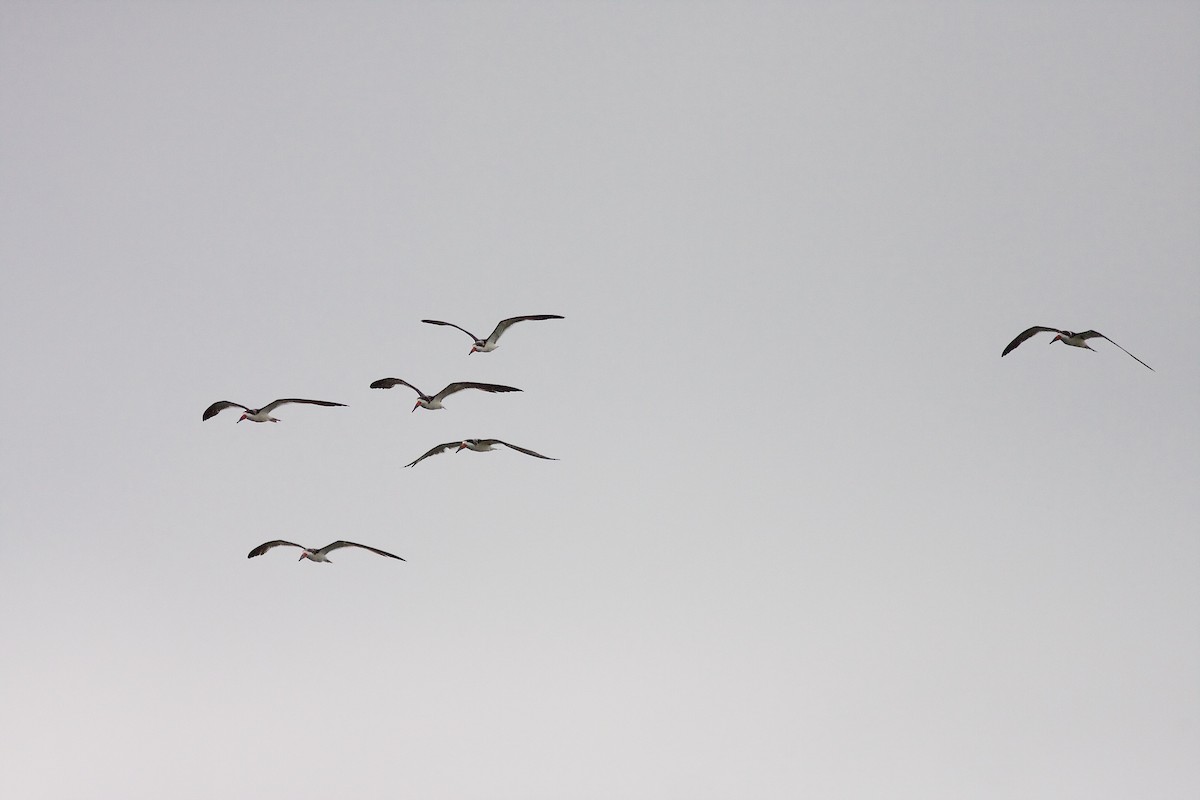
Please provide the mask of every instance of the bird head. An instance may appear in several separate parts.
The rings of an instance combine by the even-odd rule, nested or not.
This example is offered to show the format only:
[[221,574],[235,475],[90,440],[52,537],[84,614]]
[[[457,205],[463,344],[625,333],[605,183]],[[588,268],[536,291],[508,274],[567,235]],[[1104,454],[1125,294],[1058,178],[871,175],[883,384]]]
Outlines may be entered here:
[[418,399],[410,413],[414,412],[417,408],[422,406],[422,400]]
[[1052,344],[1056,341],[1061,341],[1063,340],[1063,336],[1061,334],[1057,334],[1048,344]]
[[309,558],[310,554],[308,550],[303,550],[298,560],[303,560],[307,558]]
[[244,413],[238,418],[237,423],[239,423],[244,420],[248,418],[248,414]]

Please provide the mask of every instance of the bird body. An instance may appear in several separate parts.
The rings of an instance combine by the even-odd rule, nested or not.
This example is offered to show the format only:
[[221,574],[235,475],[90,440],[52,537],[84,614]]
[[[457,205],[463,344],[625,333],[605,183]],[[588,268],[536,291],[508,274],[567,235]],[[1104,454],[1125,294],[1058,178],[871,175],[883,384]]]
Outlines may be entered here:
[[328,557],[329,552],[346,547],[355,547],[367,550],[382,556],[405,561],[406,559],[378,549],[364,545],[346,541],[337,541],[318,549],[304,547],[298,544],[284,540],[273,540],[259,545],[250,551],[247,558],[252,558],[262,555],[277,546],[287,546],[296,547],[302,550],[299,560],[309,560],[322,563],[333,563]]
[[1071,346],[1084,348],[1095,351],[1087,342],[1087,340],[1080,334],[1076,334],[1069,332],[1063,332],[1056,336],[1053,341],[1060,341],[1067,345]]
[[548,457],[534,451],[496,439],[468,439],[457,442],[450,442],[435,446],[412,462],[404,466],[410,467],[431,456],[442,453],[451,448],[457,448],[456,452],[467,449],[477,452],[486,452],[494,450],[497,445],[502,445],[516,451],[538,458],[548,460],[559,460],[554,458]]
[[479,337],[458,325],[449,322],[425,319],[421,322],[428,324],[453,327],[465,333],[472,338],[473,344],[468,354],[479,352],[486,353],[494,351],[498,346],[499,339],[510,326],[520,321],[534,321],[554,319],[564,319],[561,315],[545,314],[539,315],[528,315],[509,318],[499,322],[490,335],[486,338]]
[[429,410],[438,410],[443,408],[443,400],[451,394],[468,389],[474,389],[492,393],[519,392],[523,390],[514,387],[502,385],[476,382],[457,382],[449,384],[443,389],[435,394],[431,395],[425,393],[407,381],[397,378],[383,378],[370,383],[370,388],[381,389],[389,389],[397,385],[402,385],[412,389],[417,393],[418,397],[412,411],[419,407]]
[[245,413],[240,416],[238,423],[244,420],[255,422],[280,422],[280,420],[269,415],[276,408],[282,405],[291,403],[298,404],[308,404],[333,407],[344,407],[345,404],[327,401],[290,398],[288,399],[278,399],[260,409],[252,409],[243,405],[229,401],[221,401],[214,403],[203,412],[202,421],[207,420],[216,415],[226,408],[235,407],[243,409]]
[[1153,372],[1153,368],[1106,336],[1094,330],[1089,330],[1081,333],[1041,326],[1034,326],[1024,331],[1008,344],[1002,353],[1002,357],[1006,355],[1028,339],[1040,332],[1055,332],[1055,336],[1049,343],[1060,341],[1070,346],[1096,351],[1088,343],[1088,339],[1099,338],[1107,340]]

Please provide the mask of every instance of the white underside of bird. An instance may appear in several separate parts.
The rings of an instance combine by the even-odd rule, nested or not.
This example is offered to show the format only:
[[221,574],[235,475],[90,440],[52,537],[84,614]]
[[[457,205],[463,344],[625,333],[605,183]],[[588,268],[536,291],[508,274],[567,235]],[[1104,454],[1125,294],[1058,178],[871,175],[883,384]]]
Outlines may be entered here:
[[458,450],[464,449],[469,449],[476,452],[487,452],[496,450],[496,444],[506,444],[495,440],[488,441],[482,440],[465,440],[459,446]]
[[1059,341],[1070,346],[1083,348],[1095,351],[1087,342],[1086,340],[1077,335],[1069,337],[1058,335],[1050,342]]

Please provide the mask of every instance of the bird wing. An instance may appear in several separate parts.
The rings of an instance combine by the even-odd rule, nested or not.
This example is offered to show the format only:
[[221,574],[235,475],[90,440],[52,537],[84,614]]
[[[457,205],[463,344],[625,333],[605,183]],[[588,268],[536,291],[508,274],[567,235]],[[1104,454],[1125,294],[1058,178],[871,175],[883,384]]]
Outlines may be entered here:
[[427,320],[421,320],[423,323],[442,326],[449,326],[457,329],[465,333],[472,338],[473,341],[481,341],[479,338],[469,331],[462,327],[453,323],[442,321],[425,319]]
[[414,390],[422,397],[427,396],[422,391],[413,385],[402,379],[396,378],[385,378],[374,381],[370,384],[370,388],[381,389],[389,389],[397,385],[403,385]]
[[503,333],[513,324],[522,321],[529,321],[553,319],[564,319],[561,315],[545,314],[539,315],[529,315],[513,317],[500,321],[488,338],[487,341],[493,344],[497,342]]
[[519,392],[523,390],[509,386],[488,383],[468,382],[456,382],[448,385],[433,397],[439,401],[454,393],[467,389],[476,389],[492,393],[503,392]]
[[1085,340],[1092,338],[1103,338],[1109,341],[1132,357],[1144,366],[1154,372],[1153,368],[1135,356],[1110,338],[1094,330],[1090,330],[1077,335],[1080,339]]
[[1020,334],[1006,346],[1002,353],[1002,357],[1006,355],[1028,339],[1040,332],[1054,332],[1062,334],[1066,332],[1054,328],[1041,326],[1034,326],[1026,330]]
[[457,447],[461,445],[461,441],[456,441],[438,445],[432,448],[412,462],[404,466],[411,467],[423,460],[434,455],[440,454],[453,447]]
[[251,410],[249,408],[237,403],[229,401],[219,401],[211,405],[203,412],[202,421],[207,420],[216,415],[223,410],[230,407],[237,407],[247,411]]
[[331,407],[344,407],[345,404],[328,401],[324,401],[292,398],[287,398],[276,400],[261,409],[259,411],[269,413],[276,408],[282,405],[291,403],[300,404],[308,404]]
[[555,458],[548,457],[534,451],[505,442],[497,439],[485,440],[495,444],[500,444],[509,448],[534,457],[549,460],[559,460]]
[[405,559],[390,553],[368,546],[347,541],[338,541],[321,548],[318,553],[327,554],[335,550],[347,547],[356,547],[364,549],[380,555],[404,561]]
[[250,551],[247,558],[251,558],[262,555],[271,549],[278,546],[290,546],[302,549],[306,549],[301,545],[291,542],[283,540],[273,540],[261,544]]

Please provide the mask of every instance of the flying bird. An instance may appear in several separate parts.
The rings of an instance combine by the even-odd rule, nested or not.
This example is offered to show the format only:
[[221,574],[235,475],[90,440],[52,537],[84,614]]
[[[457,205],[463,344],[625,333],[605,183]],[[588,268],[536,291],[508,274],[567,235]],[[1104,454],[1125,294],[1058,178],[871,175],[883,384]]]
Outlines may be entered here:
[[1002,351],[1002,357],[1006,355],[1035,334],[1042,332],[1053,332],[1057,335],[1048,343],[1052,344],[1056,341],[1061,341],[1066,345],[1094,350],[1087,342],[1088,339],[1097,338],[1104,338],[1132,357],[1144,366],[1153,371],[1153,368],[1109,338],[1094,330],[1090,330],[1080,333],[1040,326],[1033,326],[1020,334]]
[[460,441],[445,443],[432,448],[412,462],[404,466],[410,467],[431,456],[440,454],[451,448],[457,448],[456,452],[466,449],[478,452],[492,451],[496,445],[502,445],[511,449],[537,458],[549,460],[559,460],[497,439],[468,439]]
[[421,322],[428,324],[453,327],[465,333],[473,339],[473,345],[468,354],[479,352],[487,353],[495,350],[498,346],[499,339],[510,326],[520,321],[533,321],[553,319],[564,319],[561,315],[543,314],[521,316],[504,319],[497,324],[491,334],[485,339],[479,337],[462,327],[453,323],[435,320],[426,319]]
[[419,407],[431,410],[443,409],[443,400],[451,394],[468,389],[475,389],[491,393],[518,392],[523,390],[514,387],[496,384],[472,382],[457,382],[449,384],[445,388],[433,395],[426,394],[410,383],[402,379],[396,378],[383,378],[370,383],[370,388],[381,389],[389,389],[396,385],[405,385],[418,393],[418,399],[412,411]]
[[390,553],[364,545],[346,541],[337,541],[318,549],[309,548],[284,540],[274,540],[263,543],[250,551],[247,558],[251,558],[262,555],[277,546],[288,546],[300,548],[302,552],[299,560],[308,559],[315,562],[332,563],[327,555],[335,550],[347,547],[355,547],[364,549],[380,555],[403,561],[406,559]]
[[227,401],[220,401],[211,405],[203,412],[202,421],[208,420],[226,408],[235,407],[245,410],[238,420],[239,424],[243,419],[255,422],[279,422],[280,420],[270,416],[270,412],[282,405],[291,403],[344,407],[344,404],[334,402],[291,398],[292,399],[278,399],[259,409],[252,409],[238,403]]

